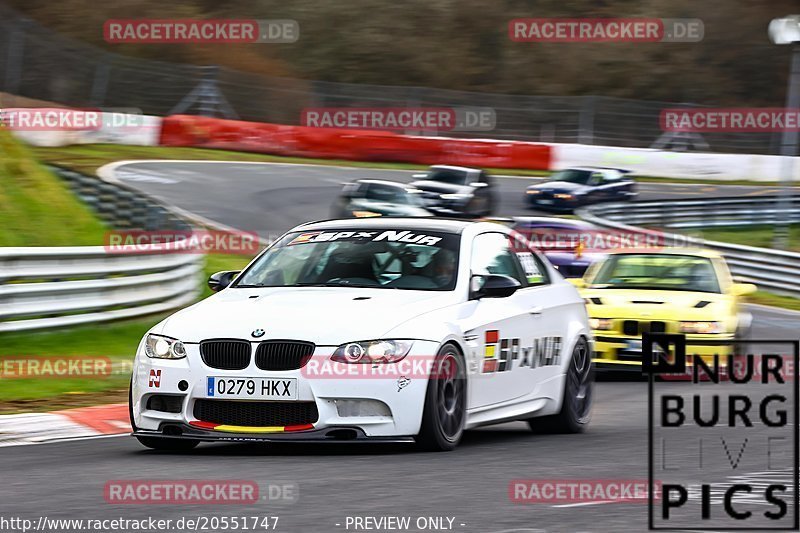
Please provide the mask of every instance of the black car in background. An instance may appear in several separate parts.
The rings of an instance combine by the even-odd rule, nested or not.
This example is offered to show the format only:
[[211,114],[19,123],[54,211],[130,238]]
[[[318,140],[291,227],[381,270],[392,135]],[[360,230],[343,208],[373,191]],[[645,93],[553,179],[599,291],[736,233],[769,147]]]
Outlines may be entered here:
[[628,175],[630,171],[621,169],[600,167],[575,167],[554,172],[546,181],[528,187],[526,191],[527,202],[531,207],[542,210],[570,212],[579,207],[600,202],[621,201],[629,200],[638,195],[636,188],[636,182]]
[[491,216],[494,212],[496,204],[496,194],[494,182],[490,175],[481,169],[444,165],[436,165],[430,167],[427,173],[414,175],[415,180],[410,185],[421,190],[426,209],[439,216],[473,218]]
[[410,216],[414,217],[431,216],[430,212],[423,207],[421,192],[406,184],[382,180],[362,179],[345,184],[339,196],[332,207],[332,218],[368,217],[373,216]]

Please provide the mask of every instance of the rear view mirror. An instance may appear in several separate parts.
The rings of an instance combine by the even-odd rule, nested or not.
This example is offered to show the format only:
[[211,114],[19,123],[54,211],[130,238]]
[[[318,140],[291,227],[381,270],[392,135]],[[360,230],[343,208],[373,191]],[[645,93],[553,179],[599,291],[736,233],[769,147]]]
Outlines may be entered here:
[[731,290],[732,294],[736,296],[745,296],[753,293],[757,291],[757,286],[753,284],[747,283],[734,283]]
[[509,276],[493,274],[487,275],[476,275],[472,276],[470,284],[470,299],[493,298],[501,298],[510,296],[518,290],[521,286],[520,282]]
[[241,271],[221,271],[211,275],[208,280],[208,287],[214,292],[218,292],[229,286],[233,280]]

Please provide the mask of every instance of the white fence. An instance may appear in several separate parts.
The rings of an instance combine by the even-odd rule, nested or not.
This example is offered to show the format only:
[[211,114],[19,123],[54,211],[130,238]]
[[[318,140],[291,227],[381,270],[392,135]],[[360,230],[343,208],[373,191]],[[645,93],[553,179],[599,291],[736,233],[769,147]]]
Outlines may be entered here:
[[152,252],[132,254],[113,253],[100,246],[85,247],[52,247],[0,248],[0,332],[29,330],[119,319],[167,311],[190,303],[198,297],[202,274],[203,256],[198,254]]

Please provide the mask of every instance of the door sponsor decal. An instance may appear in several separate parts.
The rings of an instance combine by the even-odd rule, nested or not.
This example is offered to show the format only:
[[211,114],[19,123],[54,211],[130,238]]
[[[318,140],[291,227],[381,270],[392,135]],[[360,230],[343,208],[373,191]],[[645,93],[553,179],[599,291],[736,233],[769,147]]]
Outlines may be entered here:
[[519,338],[500,338],[499,330],[486,330],[485,335],[484,358],[482,369],[482,373],[502,372],[512,370],[515,361],[517,361],[516,368],[538,368],[544,366],[556,366],[560,364],[560,358],[562,343],[562,338],[557,336],[550,336],[533,338],[530,345],[524,346]]

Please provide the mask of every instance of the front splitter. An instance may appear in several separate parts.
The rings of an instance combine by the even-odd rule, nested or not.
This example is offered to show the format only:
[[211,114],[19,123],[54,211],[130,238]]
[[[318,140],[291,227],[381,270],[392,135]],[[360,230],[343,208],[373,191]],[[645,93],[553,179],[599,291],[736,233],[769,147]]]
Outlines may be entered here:
[[343,426],[314,430],[280,433],[232,433],[201,429],[185,424],[169,424],[169,432],[137,430],[130,434],[136,437],[152,437],[183,440],[197,440],[205,442],[289,442],[300,443],[304,442],[313,443],[371,443],[375,442],[392,443],[414,443],[414,436],[395,436],[383,437],[367,436],[361,428]]

